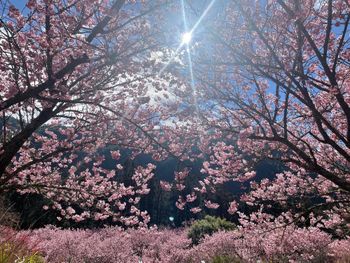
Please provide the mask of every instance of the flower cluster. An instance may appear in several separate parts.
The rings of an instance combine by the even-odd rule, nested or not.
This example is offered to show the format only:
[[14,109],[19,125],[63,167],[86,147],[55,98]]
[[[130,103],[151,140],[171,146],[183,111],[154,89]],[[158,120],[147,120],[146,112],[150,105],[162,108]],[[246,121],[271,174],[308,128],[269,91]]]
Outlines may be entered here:
[[141,259],[145,262],[181,263],[190,262],[210,262],[215,256],[226,256],[233,261],[238,259],[243,262],[254,262],[261,260],[272,262],[288,261],[293,262],[308,262],[315,259],[321,262],[332,261],[349,258],[350,254],[349,247],[350,239],[333,240],[330,235],[315,228],[301,228],[291,225],[284,228],[277,228],[271,231],[267,231],[260,227],[251,228],[243,227],[233,231],[222,231],[206,237],[197,246],[191,246],[191,242],[187,237],[188,229],[171,230],[150,228],[124,230],[114,227],[97,230],[63,230],[52,227],[48,227],[30,232],[21,232],[16,235],[30,237],[30,241],[38,247],[48,262],[113,262],[136,262]]

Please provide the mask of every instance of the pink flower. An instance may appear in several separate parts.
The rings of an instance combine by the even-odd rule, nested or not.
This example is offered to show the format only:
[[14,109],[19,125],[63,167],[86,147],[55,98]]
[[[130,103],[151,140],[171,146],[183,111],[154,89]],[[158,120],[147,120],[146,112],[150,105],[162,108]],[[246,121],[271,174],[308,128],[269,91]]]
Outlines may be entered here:
[[176,202],[175,204],[178,209],[183,210],[184,210],[185,204],[186,206],[186,201],[180,196]]
[[118,160],[119,159],[121,155],[119,151],[119,150],[115,151],[110,151],[111,155],[113,159]]
[[195,193],[191,193],[193,194],[188,194],[186,197],[186,201],[189,203],[193,202],[197,199],[197,195],[196,197]]
[[193,207],[195,208],[191,208],[190,211],[195,214],[201,212],[202,210],[202,209],[198,207]]
[[220,205],[216,203],[212,202],[209,200],[205,200],[204,202],[206,207],[210,209],[217,209]]
[[228,211],[229,214],[234,214],[236,213],[238,209],[238,205],[236,201],[232,201],[230,204]]
[[160,187],[165,191],[171,191],[171,186],[168,182],[164,181],[160,181]]
[[69,206],[70,207],[67,207],[66,211],[68,215],[72,215],[76,213],[76,212],[73,208]]

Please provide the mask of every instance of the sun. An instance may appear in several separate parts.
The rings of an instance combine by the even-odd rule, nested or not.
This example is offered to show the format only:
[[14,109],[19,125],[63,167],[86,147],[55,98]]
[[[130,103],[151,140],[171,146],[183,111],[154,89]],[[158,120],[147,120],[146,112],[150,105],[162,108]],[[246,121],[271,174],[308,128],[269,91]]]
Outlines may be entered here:
[[183,34],[182,37],[182,44],[189,44],[191,41],[192,37],[192,33],[191,32],[187,32]]

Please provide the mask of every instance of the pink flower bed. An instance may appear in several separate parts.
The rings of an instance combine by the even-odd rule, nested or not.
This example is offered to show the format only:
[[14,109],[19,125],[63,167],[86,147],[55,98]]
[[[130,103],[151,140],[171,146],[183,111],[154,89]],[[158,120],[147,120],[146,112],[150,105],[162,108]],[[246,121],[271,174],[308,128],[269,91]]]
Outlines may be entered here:
[[187,237],[187,229],[174,230],[164,229],[160,230],[154,229],[123,230],[113,227],[96,230],[64,230],[52,227],[48,227],[30,232],[26,231],[18,233],[18,236],[28,235],[31,241],[45,257],[47,262],[60,263],[67,262],[76,263],[80,262],[97,263],[134,263],[141,259],[143,263],[159,262],[166,263],[211,262],[215,256],[225,256],[234,259],[238,262],[256,262],[260,260],[271,262],[332,262],[350,259],[350,239],[336,240],[332,239],[330,235],[316,228],[297,228],[293,226],[284,227],[263,233],[260,229],[250,230],[241,228],[235,231],[225,232],[219,232],[207,237],[198,246],[191,246],[191,242]]

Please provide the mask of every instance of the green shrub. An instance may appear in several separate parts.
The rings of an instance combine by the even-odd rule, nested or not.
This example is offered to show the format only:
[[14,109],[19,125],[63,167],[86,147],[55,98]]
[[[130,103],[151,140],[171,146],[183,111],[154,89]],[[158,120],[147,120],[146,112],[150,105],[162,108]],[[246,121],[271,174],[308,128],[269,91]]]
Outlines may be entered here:
[[23,258],[20,262],[27,263],[45,263],[45,261],[43,257],[37,254],[32,254],[34,255],[27,256]]
[[235,224],[219,217],[205,216],[205,218],[204,219],[195,221],[191,226],[188,233],[188,237],[191,239],[193,244],[196,246],[205,235],[211,235],[216,232],[225,230],[227,231],[235,229]]
[[0,244],[0,263],[11,263],[15,262],[20,263],[43,263],[45,262],[44,258],[35,252],[32,252],[28,250],[22,246],[13,242],[4,242]]

